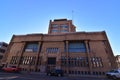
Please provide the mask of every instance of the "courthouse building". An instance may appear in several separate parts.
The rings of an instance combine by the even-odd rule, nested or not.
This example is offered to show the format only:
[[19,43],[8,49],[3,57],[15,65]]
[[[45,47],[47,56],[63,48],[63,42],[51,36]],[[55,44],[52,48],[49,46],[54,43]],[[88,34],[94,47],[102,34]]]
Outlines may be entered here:
[[100,74],[100,75],[107,71],[111,69],[116,68],[115,60],[109,41],[105,32],[106,31],[94,32],[80,32],[82,31],[76,32],[76,28],[72,22],[72,20],[62,19],[55,19],[54,21],[50,20],[49,24],[48,33],[49,34],[35,34],[17,35],[13,35],[13,36],[8,47],[6,54],[4,57],[3,62],[6,63],[7,66],[16,66],[21,67],[23,71],[28,71],[26,70],[34,71],[45,72],[50,69],[55,68],[59,68],[63,70],[64,70],[65,73],[72,74],[81,74],[79,75],[86,74]]

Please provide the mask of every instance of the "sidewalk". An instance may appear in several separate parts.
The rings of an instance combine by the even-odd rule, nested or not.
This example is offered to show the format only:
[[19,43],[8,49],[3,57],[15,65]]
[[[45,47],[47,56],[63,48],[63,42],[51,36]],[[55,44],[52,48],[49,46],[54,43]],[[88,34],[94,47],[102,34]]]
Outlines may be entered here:
[[101,78],[105,78],[107,76],[103,75],[75,75],[71,74],[73,75],[69,74],[68,76],[71,77],[77,77],[75,76],[80,77],[88,77]]
[[36,72],[28,72],[23,71],[19,72],[22,74],[26,74],[37,75],[46,75],[46,73]]
[[[107,76],[103,75],[81,75],[69,74],[70,75],[64,74],[64,76],[73,77],[90,77],[101,78],[105,78]],[[27,74],[30,75],[28,74],[33,75],[46,75],[46,73],[36,72],[31,72],[27,73],[29,72],[22,72],[24,71],[20,72],[23,74]]]

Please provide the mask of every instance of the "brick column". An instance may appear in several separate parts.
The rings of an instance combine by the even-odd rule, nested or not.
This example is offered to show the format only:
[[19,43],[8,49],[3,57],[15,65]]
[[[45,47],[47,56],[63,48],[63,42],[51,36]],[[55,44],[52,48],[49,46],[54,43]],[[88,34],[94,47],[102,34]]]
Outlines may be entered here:
[[56,63],[56,68],[61,69],[61,55],[60,48],[58,52],[57,51]]
[[37,55],[38,53],[37,58],[35,61],[35,71],[37,71],[38,63],[40,57],[40,53],[41,49],[42,45],[41,47],[42,42],[39,42],[38,44],[38,48]]
[[[46,72],[47,67],[47,63],[48,53],[47,55],[46,51],[42,51],[44,52],[41,52],[42,57],[41,61],[40,70],[42,72]],[[45,48],[45,47],[44,46],[44,48]]]
[[88,59],[89,68],[90,72],[91,75],[92,73],[92,66],[90,58],[91,56],[90,55],[90,51],[88,46],[89,42],[89,41],[86,40],[85,42],[87,55]]
[[19,68],[20,64],[24,51],[25,42],[23,42],[22,45],[21,50],[19,52],[20,55],[18,59],[18,64],[17,65]]

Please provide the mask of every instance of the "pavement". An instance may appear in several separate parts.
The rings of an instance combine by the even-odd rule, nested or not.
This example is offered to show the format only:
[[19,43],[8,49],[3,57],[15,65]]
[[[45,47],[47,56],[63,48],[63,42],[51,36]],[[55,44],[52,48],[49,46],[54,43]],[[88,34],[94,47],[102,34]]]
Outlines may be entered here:
[[62,77],[58,77],[54,76],[50,77],[52,76],[46,76],[46,73],[36,72],[23,72],[23,71],[19,73],[12,73],[4,72],[0,72],[0,80],[109,80],[111,79],[107,79],[104,75],[75,75],[71,74],[73,75],[68,75],[66,74]]
[[[97,77],[101,78],[105,78],[107,76],[103,75],[82,75],[72,74],[66,75],[68,74],[64,74],[64,76],[74,77],[78,76],[76,77],[88,77],[99,78]],[[46,73],[36,72],[21,72],[21,74],[32,75],[37,75],[35,76],[39,75],[37,76],[42,75],[46,75]]]
[[[101,78],[105,78],[107,76],[103,75],[82,75],[72,74],[66,75],[68,74],[64,74],[64,76],[74,77],[78,76],[79,77],[92,77],[96,78],[94,77],[99,78],[97,77]],[[42,76],[46,75],[46,73],[38,72],[29,72],[21,71],[20,74],[25,75],[36,75],[34,76],[44,75]],[[4,72],[0,71],[0,75],[7,73],[5,72]],[[18,72],[18,74],[19,74],[19,73]]]

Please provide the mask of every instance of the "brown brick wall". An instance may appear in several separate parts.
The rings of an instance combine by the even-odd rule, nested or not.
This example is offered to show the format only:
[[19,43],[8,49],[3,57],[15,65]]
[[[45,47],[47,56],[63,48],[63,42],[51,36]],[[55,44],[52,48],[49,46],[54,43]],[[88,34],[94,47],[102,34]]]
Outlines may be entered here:
[[[6,63],[10,64],[10,59],[11,61],[12,56],[34,56],[36,57],[35,61],[37,61],[38,56],[42,56],[41,65],[37,65],[37,67],[34,66],[36,65],[31,65],[30,68],[34,70],[36,70],[36,68],[42,70],[44,72],[47,66],[47,58],[50,57],[56,57],[56,66],[57,68],[61,68],[65,70],[67,70],[67,68],[72,71],[76,70],[81,71],[90,71],[90,68],[88,68],[92,65],[89,65],[89,67],[61,67],[61,60],[60,62],[61,56],[67,56],[67,53],[65,52],[64,51],[65,45],[65,41],[68,41],[69,44],[69,41],[88,41],[90,49],[90,52],[88,53],[68,53],[69,58],[70,57],[88,57],[89,55],[90,59],[92,57],[99,57],[101,58],[103,63],[103,67],[92,68],[91,70],[94,71],[102,71],[104,72],[111,69],[113,67],[109,65],[109,63],[113,63],[115,61],[111,62],[113,60],[111,60],[113,53],[112,53],[110,48],[106,46],[105,42],[108,42],[104,35],[104,32],[86,32],[79,32],[75,33],[70,33],[55,35],[46,34],[40,35],[42,34],[32,35],[32,33],[30,37],[30,35],[15,36],[11,42],[13,42],[13,44],[9,49],[8,55]],[[25,43],[24,45],[23,43],[31,42],[29,41],[37,41],[42,43],[39,46],[41,45],[42,46],[39,50],[41,49],[41,52],[36,52],[37,53],[29,52],[24,52]],[[46,52],[46,48],[58,48],[59,50],[59,52],[57,53],[48,53]],[[30,66],[26,65],[18,65],[21,67],[27,70],[27,68]],[[111,53],[108,54],[106,51],[106,48]],[[16,53],[19,52],[19,54]],[[110,56],[109,54],[110,54],[112,55]],[[86,45],[88,45],[87,43]]]

